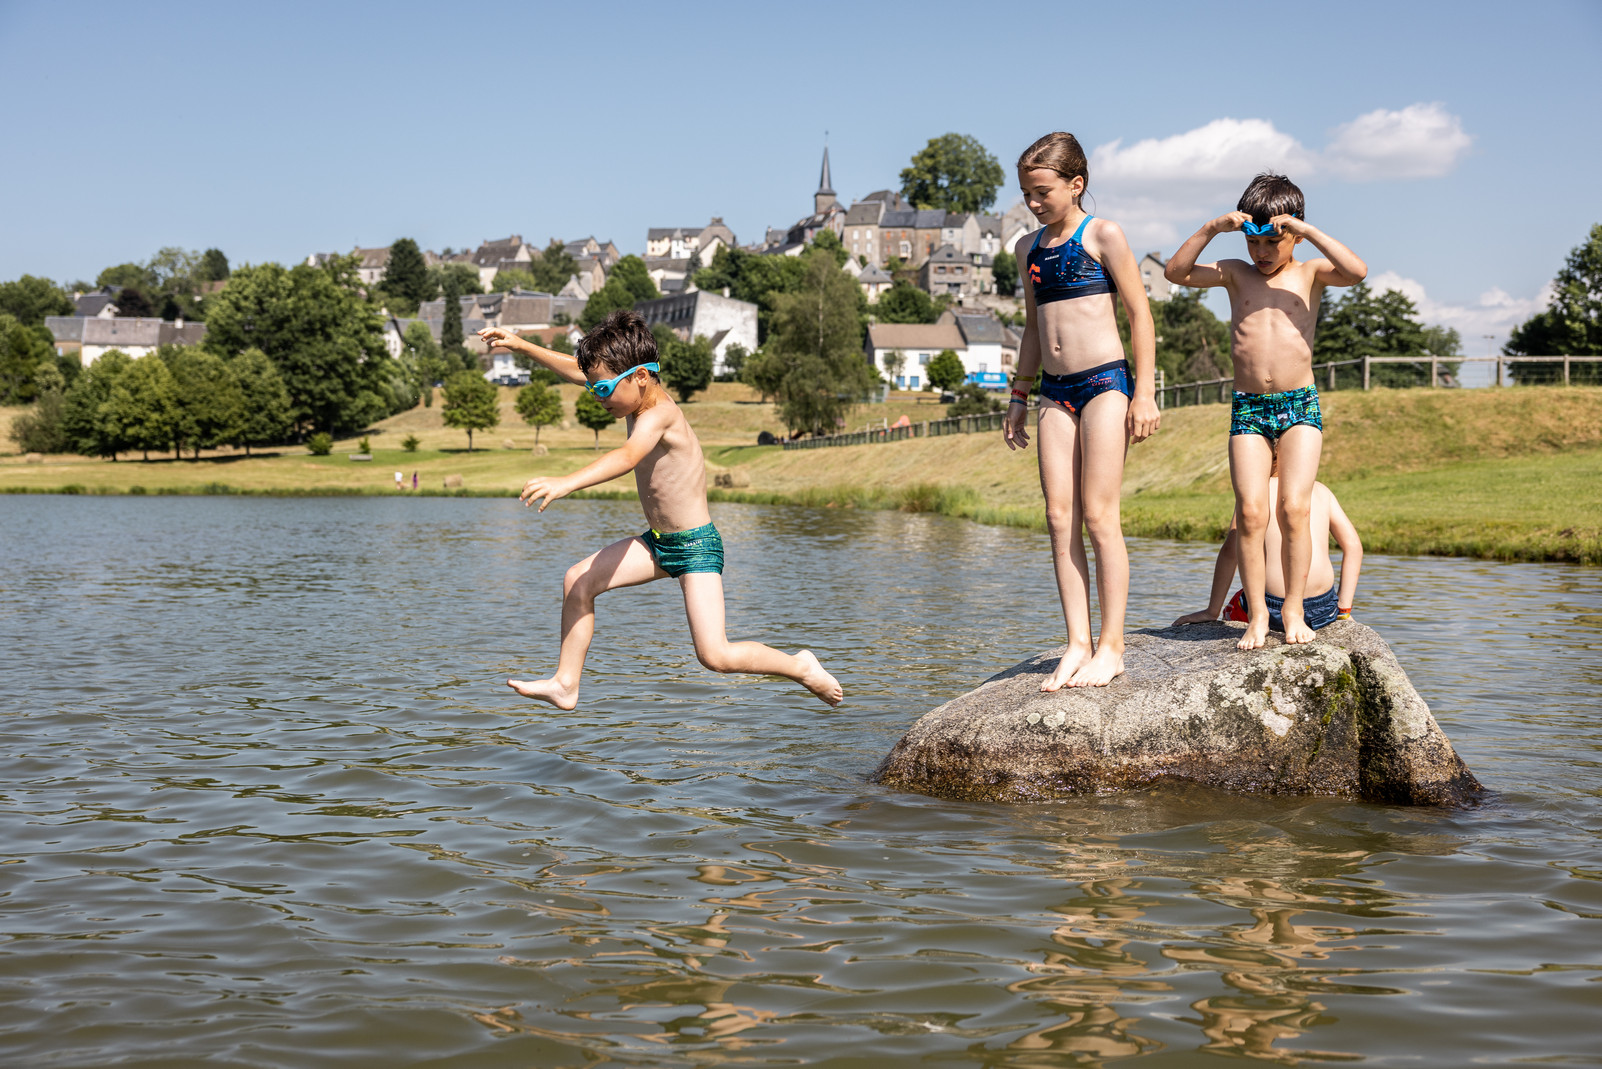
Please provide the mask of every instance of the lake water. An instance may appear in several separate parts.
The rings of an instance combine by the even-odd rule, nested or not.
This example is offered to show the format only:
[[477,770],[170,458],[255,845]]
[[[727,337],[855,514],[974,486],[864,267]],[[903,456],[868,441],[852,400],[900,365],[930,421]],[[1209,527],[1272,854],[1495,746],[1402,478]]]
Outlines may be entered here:
[[[1467,764],[1495,794],[1483,808],[1450,812],[1174,789],[1027,807],[958,804],[882,790],[866,778],[918,715],[1060,637],[1043,535],[897,513],[713,506],[727,542],[730,634],[816,650],[847,686],[847,704],[830,711],[786,681],[717,677],[695,663],[674,584],[606,595],[581,708],[568,714],[524,703],[501,683],[554,665],[561,572],[583,553],[644,526],[631,503],[562,501],[541,517],[508,501],[413,499],[0,497],[1,706],[0,1049],[5,1066],[1055,1066],[1207,1064],[1207,1055],[1416,1066],[1602,1063],[1602,570],[1372,556],[1365,566],[1358,616],[1385,634]],[[1160,624],[1205,603],[1212,547],[1133,541],[1132,627]]]

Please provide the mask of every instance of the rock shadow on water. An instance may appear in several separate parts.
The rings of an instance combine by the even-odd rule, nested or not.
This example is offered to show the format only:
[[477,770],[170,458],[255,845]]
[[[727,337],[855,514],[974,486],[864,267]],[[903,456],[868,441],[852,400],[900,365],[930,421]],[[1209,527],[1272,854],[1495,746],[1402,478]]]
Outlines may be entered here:
[[1486,792],[1456,753],[1388,646],[1374,630],[1353,621],[1340,621],[1322,630],[1314,643],[1291,646],[1272,636],[1263,650],[1237,650],[1240,625],[1217,623],[1135,631],[1126,638],[1125,673],[1109,686],[1040,693],[1039,685],[1064,651],[1046,651],[996,675],[922,717],[883,760],[872,779],[885,786],[956,800],[1026,803],[1138,788],[1176,779],[1234,791],[1337,796],[1387,804],[1457,806],[1478,803]]

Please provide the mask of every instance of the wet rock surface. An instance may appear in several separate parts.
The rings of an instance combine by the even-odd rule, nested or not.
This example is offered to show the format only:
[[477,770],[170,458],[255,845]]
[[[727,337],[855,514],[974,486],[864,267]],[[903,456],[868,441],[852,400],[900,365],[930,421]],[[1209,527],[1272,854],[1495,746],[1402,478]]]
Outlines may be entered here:
[[1174,779],[1241,791],[1342,796],[1392,804],[1455,805],[1473,803],[1485,790],[1461,761],[1391,651],[1375,631],[1354,621],[1340,621],[1320,631],[1315,643],[1285,646],[1273,632],[1265,649],[1243,652],[1234,647],[1244,625],[1214,623],[1129,633],[1126,640],[1125,672],[1108,687],[1039,692],[1062,652],[1060,648],[1028,659],[922,717],[882,762],[873,778],[883,785],[957,800],[1031,802],[1134,788]]

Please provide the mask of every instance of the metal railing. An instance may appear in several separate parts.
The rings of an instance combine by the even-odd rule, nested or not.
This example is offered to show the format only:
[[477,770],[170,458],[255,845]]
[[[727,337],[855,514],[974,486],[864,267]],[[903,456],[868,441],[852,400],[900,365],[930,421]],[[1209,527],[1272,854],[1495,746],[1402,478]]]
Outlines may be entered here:
[[783,446],[786,450],[878,443],[919,438],[1002,430],[1006,412],[994,412],[871,429],[841,434],[784,441]]

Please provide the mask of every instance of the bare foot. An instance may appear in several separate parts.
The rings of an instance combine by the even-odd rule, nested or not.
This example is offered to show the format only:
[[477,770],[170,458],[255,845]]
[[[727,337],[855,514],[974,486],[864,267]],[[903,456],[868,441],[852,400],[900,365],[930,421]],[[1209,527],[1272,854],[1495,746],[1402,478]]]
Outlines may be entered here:
[[1067,684],[1069,688],[1086,687],[1099,687],[1108,685],[1111,680],[1125,671],[1122,655],[1122,651],[1112,649],[1104,642],[1093,657],[1072,675]]
[[1284,616],[1284,639],[1287,644],[1303,644],[1311,642],[1316,638],[1316,633],[1305,621],[1303,617]]
[[798,681],[822,701],[831,706],[837,706],[843,698],[843,689],[834,676],[824,669],[815,655],[809,650],[801,650],[795,655],[803,664],[803,675]]
[[1051,675],[1040,687],[1041,692],[1054,692],[1067,685],[1076,672],[1092,659],[1092,652],[1088,645],[1083,647],[1070,645],[1066,650],[1058,665]]
[[566,687],[553,677],[551,679],[528,681],[508,679],[507,685],[523,696],[549,703],[559,709],[570,711],[577,706],[578,686]]
[[1260,621],[1250,621],[1242,637],[1237,643],[1237,648],[1243,650],[1249,650],[1261,648],[1265,644],[1268,627],[1268,621],[1266,616]]

